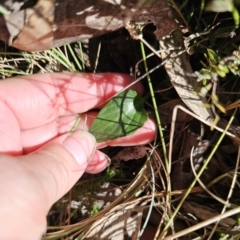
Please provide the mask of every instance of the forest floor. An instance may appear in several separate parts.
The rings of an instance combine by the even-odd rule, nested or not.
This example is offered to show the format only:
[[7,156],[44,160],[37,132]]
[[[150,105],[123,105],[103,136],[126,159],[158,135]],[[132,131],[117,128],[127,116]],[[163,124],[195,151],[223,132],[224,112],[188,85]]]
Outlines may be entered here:
[[[111,158],[112,163],[104,172],[95,175],[85,174],[72,190],[54,205],[48,215],[48,232],[43,239],[115,239],[117,235],[127,239],[240,239],[240,175],[239,160],[240,156],[239,137],[240,126],[239,119],[240,86],[239,71],[240,60],[238,10],[235,6],[229,11],[222,11],[215,0],[204,8],[199,1],[175,0],[171,6],[184,37],[187,56],[186,60],[192,69],[192,73],[185,69],[185,65],[180,65],[178,70],[174,72],[176,79],[183,71],[186,76],[190,75],[195,79],[197,88],[196,93],[206,100],[202,105],[213,112],[214,120],[206,125],[197,112],[192,115],[183,110],[178,110],[176,119],[172,113],[178,104],[189,110],[188,102],[183,98],[172,84],[173,78],[162,62],[159,50],[159,43],[155,35],[156,27],[150,23],[142,29],[143,38],[154,50],[150,49],[140,40],[133,40],[126,29],[120,29],[111,33],[91,39],[85,43],[80,42],[46,51],[33,53],[20,51],[1,44],[0,61],[0,78],[5,79],[18,75],[27,75],[42,72],[116,72],[130,74],[136,79],[142,78],[145,91],[143,97],[146,101],[145,107],[151,117],[155,119],[159,128],[156,140],[149,145],[126,147],[109,147],[102,150]],[[231,120],[233,122],[229,130],[231,137],[213,128],[215,124],[224,129]],[[227,123],[219,126],[220,121]],[[143,61],[145,55],[150,56]],[[149,81],[153,87],[149,89]],[[156,102],[157,110],[153,107]]]

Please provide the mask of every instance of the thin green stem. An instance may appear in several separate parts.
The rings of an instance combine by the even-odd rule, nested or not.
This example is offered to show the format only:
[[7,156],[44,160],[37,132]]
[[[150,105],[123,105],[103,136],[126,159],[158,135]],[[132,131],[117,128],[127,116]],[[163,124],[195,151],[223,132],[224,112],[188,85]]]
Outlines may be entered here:
[[203,10],[204,12],[205,4],[205,0],[201,0],[200,10],[198,18],[197,22],[198,21],[199,22],[202,16]]
[[82,64],[82,71],[85,72],[85,63],[83,53],[82,44],[79,40],[78,45],[79,49],[80,57]]
[[47,51],[48,53],[64,66],[68,69],[72,71],[76,71],[76,70],[72,64],[71,64],[67,58],[59,49],[53,48],[52,49]]
[[81,115],[79,115],[79,116],[76,120],[70,131],[71,132],[75,131],[75,130],[81,119]]
[[[150,93],[152,100],[154,110],[156,118],[158,128],[161,141],[162,145],[165,162],[167,171],[168,171],[169,167],[168,162],[167,151],[165,142],[164,137],[163,131],[161,125],[160,117],[159,115],[156,101],[152,84],[151,79],[149,75],[147,75],[147,79],[150,91]],[[143,59],[144,65],[146,72],[148,72],[148,68],[146,60],[146,56],[144,46],[144,45],[141,40],[140,43]]]
[[234,119],[235,113],[236,115],[237,108],[236,108],[233,114],[226,127],[219,138],[218,142],[216,144],[208,157],[204,163],[202,167],[198,173],[196,177],[190,186],[187,190],[180,202],[173,213],[171,217],[165,226],[161,234],[158,239],[159,240],[163,239],[164,236],[167,230],[171,224],[172,224],[173,220],[179,211],[182,205],[191,191],[194,186],[198,180],[212,158],[220,144],[226,134]]
[[78,67],[78,68],[81,72],[83,69],[78,60],[74,52],[73,51],[73,50],[70,44],[67,44],[67,48],[68,48],[75,62]]
[[[150,93],[152,100],[154,111],[156,119],[160,137],[162,145],[162,147],[165,163],[167,175],[167,191],[168,193],[166,199],[167,204],[168,202],[169,209],[170,211],[171,201],[171,187],[170,170],[169,161],[168,161],[166,145],[165,143],[163,131],[161,126],[161,122],[160,117],[159,115],[156,101],[152,84],[151,79],[149,75],[147,75],[147,79],[150,91]],[[146,73],[147,71],[148,73],[148,68],[146,60],[146,56],[143,42],[141,40],[140,43],[141,49],[144,65]]]

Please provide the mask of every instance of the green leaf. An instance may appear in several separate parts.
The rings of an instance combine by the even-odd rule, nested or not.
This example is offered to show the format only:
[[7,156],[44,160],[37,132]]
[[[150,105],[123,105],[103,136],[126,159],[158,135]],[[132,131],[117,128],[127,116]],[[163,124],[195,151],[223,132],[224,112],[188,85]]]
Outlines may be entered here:
[[238,10],[235,6],[234,4],[239,4],[239,0],[212,0],[206,5],[205,9],[206,11],[221,12],[227,12],[227,11],[231,12],[235,23],[235,28],[238,28],[239,26],[240,17],[239,14]]
[[227,11],[232,12],[233,8],[234,8],[234,4],[233,0],[213,0],[209,2],[205,8],[206,11],[221,12],[225,12]]
[[210,62],[210,63],[215,64],[218,60],[219,57],[218,56],[216,52],[211,49],[208,48],[207,51]]
[[105,107],[101,110],[96,118],[93,122],[89,130],[89,132],[93,134],[98,142],[101,142],[114,139],[132,134],[145,123],[148,117],[147,113],[144,108],[144,104],[143,100],[139,97],[135,91],[130,90],[126,90],[115,97],[109,101]]
[[0,14],[1,14],[5,15],[10,13],[5,7],[0,4]]

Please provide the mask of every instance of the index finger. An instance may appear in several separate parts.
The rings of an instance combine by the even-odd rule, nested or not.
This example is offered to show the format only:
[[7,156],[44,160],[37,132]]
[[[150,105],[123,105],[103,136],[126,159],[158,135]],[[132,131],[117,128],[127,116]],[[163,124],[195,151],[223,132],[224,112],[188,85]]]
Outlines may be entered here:
[[[23,76],[0,81],[0,98],[11,110],[19,123],[20,129],[27,129],[41,126],[50,122],[61,116],[66,116],[78,113],[82,113],[94,108],[96,108],[102,103],[120,91],[134,80],[133,78],[125,74],[107,73],[100,74],[82,73],[49,73],[45,74],[37,74],[29,76]],[[141,93],[142,89],[141,84],[137,84],[131,87],[131,88]]]

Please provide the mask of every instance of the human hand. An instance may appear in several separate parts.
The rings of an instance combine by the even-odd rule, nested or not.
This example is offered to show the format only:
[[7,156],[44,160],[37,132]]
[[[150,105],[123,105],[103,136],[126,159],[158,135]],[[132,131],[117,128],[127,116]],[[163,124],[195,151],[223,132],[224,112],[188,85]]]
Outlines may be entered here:
[[[96,111],[88,111],[98,107],[109,98],[129,84],[132,80],[130,76],[119,74],[70,74],[56,73],[54,74],[42,74],[20,77],[0,81],[0,153],[0,202],[0,239],[39,239],[46,229],[46,216],[52,204],[65,194],[76,182],[84,172],[95,173],[103,170],[108,164],[108,159],[103,153],[96,149],[104,146],[145,144],[153,140],[155,133],[155,125],[150,119],[132,135],[103,143],[97,144],[94,137],[86,131],[96,115]],[[77,131],[69,134],[70,130],[76,121],[80,113],[85,113],[77,127]],[[131,89],[142,92],[141,84],[136,84]]]

